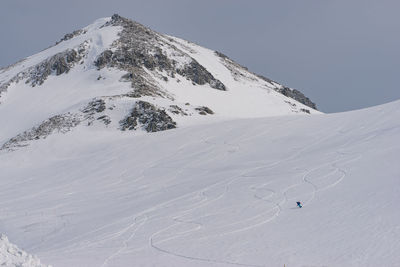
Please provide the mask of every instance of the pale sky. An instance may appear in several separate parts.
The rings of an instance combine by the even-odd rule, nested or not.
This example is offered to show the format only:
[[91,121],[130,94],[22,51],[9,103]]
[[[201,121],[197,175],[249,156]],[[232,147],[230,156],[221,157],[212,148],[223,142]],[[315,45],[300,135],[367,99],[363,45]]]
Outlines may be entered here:
[[320,110],[326,112],[339,112],[367,107],[400,99],[400,89],[397,84],[397,79],[400,74],[400,0],[333,0],[329,1],[315,0],[181,0],[70,0],[0,0],[0,66],[5,66],[38,52],[52,45],[66,33],[83,27],[93,22],[97,18],[110,16],[115,13],[137,21],[159,32],[176,36],[222,52],[254,72],[301,91],[315,102]]

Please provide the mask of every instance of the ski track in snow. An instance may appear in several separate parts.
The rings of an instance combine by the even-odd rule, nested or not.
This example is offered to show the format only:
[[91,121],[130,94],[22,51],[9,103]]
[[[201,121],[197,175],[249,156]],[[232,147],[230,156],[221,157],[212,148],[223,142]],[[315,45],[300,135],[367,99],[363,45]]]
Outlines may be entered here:
[[[136,235],[149,221],[157,219],[168,219],[172,223],[150,234],[148,241],[149,246],[161,253],[193,261],[240,266],[264,266],[231,261],[222,259],[213,259],[189,255],[168,249],[167,242],[186,237],[207,227],[197,219],[185,219],[186,216],[190,216],[192,212],[202,207],[206,207],[224,199],[230,191],[231,184],[239,182],[247,184],[247,190],[252,192],[252,197],[267,204],[267,209],[261,213],[229,224],[225,224],[197,239],[201,240],[235,234],[253,229],[264,225],[276,219],[280,214],[287,209],[282,207],[297,196],[287,196],[291,189],[306,184],[312,186],[312,192],[306,191],[305,195],[312,195],[309,199],[303,202],[305,206],[309,205],[314,199],[318,192],[334,187],[342,181],[346,175],[346,171],[338,166],[359,159],[359,155],[355,156],[339,151],[347,146],[346,143],[335,152],[340,156],[336,161],[321,164],[305,172],[302,176],[301,181],[282,189],[267,187],[276,180],[270,180],[261,184],[253,181],[264,177],[250,174],[261,169],[265,172],[272,170],[281,164],[296,160],[309,150],[330,138],[329,136],[322,138],[310,145],[303,148],[283,159],[265,165],[261,165],[248,169],[233,177],[213,184],[201,189],[162,203],[156,206],[129,217],[134,221],[115,233],[108,234],[94,242],[83,243],[81,247],[93,246],[97,243],[104,243],[123,236],[120,247],[108,255],[101,266],[105,267],[121,254],[130,253],[146,248],[146,246],[135,248],[130,248],[129,243]],[[318,177],[320,180],[338,172],[342,174],[336,181],[320,189],[313,181],[312,174],[327,167],[335,168],[325,173],[320,173]],[[202,141],[209,146],[217,147],[222,146],[228,147],[224,152],[228,154],[240,151],[240,145],[225,141],[219,144],[206,139]],[[143,180],[150,169],[165,168],[158,166],[171,155],[167,155],[145,168],[135,181]],[[177,204],[177,211],[166,217],[156,215],[159,211],[168,206]],[[181,209],[178,204],[183,200],[197,196],[197,201]],[[89,236],[129,218],[124,218],[112,224],[106,225],[89,232],[84,235]],[[209,196],[208,192],[222,187],[221,192],[213,196]],[[178,176],[188,166],[182,166],[171,179]],[[76,243],[69,248],[73,251],[77,249]],[[186,146],[182,146],[177,152],[178,154]],[[261,197],[260,192],[269,193]],[[82,239],[84,236],[73,238],[77,240]],[[178,230],[180,226],[186,230],[182,231]],[[159,239],[164,233],[168,235]],[[202,217],[209,216],[205,213]]]
[[133,230],[131,234],[127,239],[123,241],[123,246],[120,247],[116,252],[112,254],[107,258],[106,259],[101,266],[102,267],[103,267],[107,266],[109,261],[121,254],[128,246],[128,242],[133,238],[140,227],[146,223],[147,219],[147,218],[145,215],[143,219],[139,221],[139,217],[136,217],[135,220],[127,229],[123,230],[123,232],[127,231],[128,229],[133,228]]
[[[349,141],[339,147],[335,153],[340,157],[333,161],[326,162],[316,166],[303,174],[300,183],[291,185],[280,191],[283,197],[283,201],[274,201],[272,198],[278,194],[276,189],[265,187],[275,180],[273,180],[260,186],[263,190],[271,193],[268,197],[262,197],[257,194],[257,184],[253,184],[248,187],[253,193],[254,198],[272,205],[272,208],[268,210],[263,214],[259,214],[251,218],[247,218],[241,221],[223,226],[227,227],[240,224],[247,221],[247,226],[233,230],[228,231],[220,230],[218,234],[214,235],[207,235],[197,240],[207,239],[218,236],[219,237],[233,234],[249,230],[266,224],[277,218],[284,210],[282,206],[293,199],[298,199],[298,197],[287,197],[288,191],[295,187],[307,184],[311,186],[312,190],[311,193],[306,191],[306,195],[312,195],[309,199],[303,202],[304,206],[310,205],[318,193],[332,188],[338,185],[346,177],[347,171],[342,166],[354,161],[358,160],[363,156],[359,154],[353,155],[350,153],[342,152],[351,141]],[[187,231],[157,242],[153,241],[157,235],[165,231],[174,225],[165,228],[151,235],[149,242],[152,247],[160,252],[186,259],[191,260],[213,263],[217,263],[242,266],[265,266],[263,265],[254,265],[237,262],[233,262],[207,258],[195,257],[170,250],[157,244],[175,239],[199,230],[205,226],[197,221],[178,221],[173,219],[179,223],[192,224],[198,226],[191,230]],[[267,171],[272,169],[284,162],[297,159],[308,150],[328,140],[331,136],[319,139],[311,145],[305,147],[294,154],[284,159],[272,163],[266,166],[258,166],[232,179],[226,184],[224,193],[217,198],[220,199],[229,191],[229,185],[240,179],[261,178],[258,176],[252,176],[248,174],[262,168]],[[332,168],[325,173],[321,173],[317,176],[319,181],[327,180],[331,175],[339,173],[341,175],[323,187],[318,187],[313,180],[311,176],[312,173],[326,168],[327,166]],[[239,150],[241,146],[224,141],[223,144],[231,148],[234,148],[235,152]],[[357,142],[360,143],[366,142],[376,136],[369,136]],[[203,142],[207,144],[217,146],[217,144],[207,140]],[[264,215],[268,213],[268,217],[260,221],[256,220]],[[274,214],[270,215],[271,211]],[[186,215],[182,213],[181,216]]]
[[[283,199],[280,203],[272,200],[272,197],[276,195],[276,191],[271,188],[265,187],[264,190],[267,190],[273,193],[268,197],[259,197],[255,191],[256,185],[253,184],[248,187],[253,193],[254,198],[267,203],[272,204],[273,207],[261,214],[258,214],[253,217],[249,218],[230,224],[223,226],[226,227],[241,224],[248,221],[247,226],[228,231],[220,230],[218,234],[214,235],[207,235],[198,239],[200,240],[218,236],[229,235],[249,230],[266,224],[277,218],[283,210],[282,205],[288,202],[287,191],[298,184],[292,185],[282,191]],[[184,224],[194,224],[195,228],[156,242],[154,240],[156,236],[166,231],[172,227],[176,226],[176,224],[166,227],[152,234],[149,239],[150,246],[159,251],[167,254],[191,260],[243,266],[265,266],[263,265],[254,265],[236,262],[232,262],[214,259],[195,257],[169,250],[156,244],[158,244],[185,236],[186,236],[204,227],[204,225],[195,221],[191,221],[177,220],[175,217],[172,221]],[[225,184],[225,189],[223,193],[213,201],[221,200],[229,190],[229,185],[240,179],[260,178],[256,176],[249,176],[249,173],[259,169],[267,167],[266,171],[274,168],[283,162],[300,157],[302,153],[330,138],[332,136],[328,136],[319,140],[311,145],[307,146],[286,158],[272,163],[266,166],[262,165],[246,171],[238,176],[233,178]],[[302,178],[302,182],[310,184],[313,188],[312,197],[309,201],[313,199],[317,193],[318,189],[312,182],[307,179],[307,175],[312,171],[308,171]],[[235,152],[239,150],[241,146],[224,141],[222,144],[230,148],[227,152],[231,153],[233,147]],[[199,207],[194,206],[194,207],[174,216],[181,217]],[[204,139],[203,142],[209,145],[218,146],[218,144]],[[257,219],[264,216],[263,215],[268,213],[268,217],[259,221]],[[206,202],[201,205],[207,205],[211,203]],[[317,167],[314,169],[318,169],[321,167]],[[273,212],[272,216],[269,214]]]
[[[143,212],[138,216],[144,215],[148,219],[149,214],[154,211],[167,205],[192,195],[193,194],[201,195],[204,199],[197,203],[193,204],[190,208],[185,210],[174,216],[172,220],[176,223],[162,229],[157,232],[152,234],[149,239],[149,244],[154,248],[162,252],[165,252],[165,250],[155,246],[153,240],[155,235],[161,233],[178,224],[192,224],[197,226],[195,230],[184,232],[164,240],[159,241],[160,243],[178,238],[178,237],[189,233],[198,229],[202,227],[202,224],[197,222],[180,220],[179,218],[192,211],[199,207],[208,205],[222,198],[225,194],[228,188],[230,182],[235,181],[234,180],[226,182],[227,181],[218,182],[202,189],[202,190],[195,192],[190,193],[184,196],[179,197],[175,199],[159,204],[158,207],[153,207],[147,211]],[[137,227],[132,234],[127,240],[123,241],[123,246],[116,252],[110,255],[104,262],[102,266],[107,266],[108,262],[120,254],[127,248],[127,244],[134,236],[138,228]],[[210,200],[206,197],[205,192],[210,189],[219,185],[225,186],[225,191],[221,194]],[[134,223],[119,233],[119,235],[125,232],[131,228],[136,224]],[[146,223],[147,219],[141,224],[141,226]],[[145,169],[143,172],[143,178],[145,175]],[[181,171],[186,168],[181,168],[180,172]],[[156,164],[155,165],[149,168],[154,168]],[[243,265],[246,266],[253,266],[251,265]],[[135,221],[138,219],[135,217]],[[212,260],[208,261],[212,263]]]
[[[204,207],[223,199],[230,190],[230,186],[237,181],[247,180],[249,184],[248,189],[253,192],[253,198],[268,203],[271,207],[261,214],[257,214],[253,217],[242,219],[241,221],[224,225],[224,229],[235,228],[227,231],[219,229],[217,234],[211,235],[207,234],[199,240],[218,236],[219,237],[233,234],[249,230],[266,224],[277,218],[284,210],[282,206],[295,197],[288,197],[287,194],[291,189],[302,184],[308,184],[314,189],[306,194],[311,194],[311,198],[304,202],[304,205],[309,205],[317,193],[335,186],[341,182],[346,175],[346,171],[339,167],[339,164],[343,165],[359,158],[360,156],[352,157],[344,159],[347,154],[343,152],[338,152],[341,148],[336,152],[342,157],[335,161],[322,164],[306,171],[303,175],[300,183],[291,185],[282,190],[276,190],[267,186],[275,180],[260,185],[252,183],[251,180],[260,178],[260,176],[252,176],[251,173],[262,168],[265,171],[271,170],[280,164],[298,158],[309,149],[330,138],[330,137],[323,138],[311,145],[303,148],[285,159],[270,163],[266,166],[262,165],[252,168],[234,177],[211,185],[200,190],[165,202],[131,217],[134,221],[130,225],[106,238],[95,242],[97,243],[104,242],[121,236],[129,232],[128,237],[122,241],[121,246],[104,260],[102,267],[106,266],[115,258],[122,254],[140,250],[146,247],[130,249],[128,245],[129,241],[133,239],[138,231],[150,220],[164,217],[157,217],[157,211],[167,206],[175,203],[194,195],[200,196],[201,199],[182,210],[169,216],[169,220],[173,223],[166,227],[158,230],[150,235],[148,243],[151,247],[159,252],[182,258],[189,260],[219,264],[235,265],[240,266],[265,266],[263,265],[255,265],[228,261],[217,259],[204,258],[187,255],[171,250],[166,247],[160,245],[170,241],[187,236],[203,228],[203,224],[195,220],[186,220],[182,218],[199,208]],[[330,171],[325,174],[319,175],[319,178],[331,175],[331,173],[339,172],[343,175],[335,182],[322,188],[318,188],[311,179],[310,175],[315,171],[325,168],[327,166],[335,167],[335,171]],[[170,229],[178,227],[181,225],[192,225],[192,228],[157,240],[157,236],[161,235]],[[228,147],[227,153],[232,153],[232,149],[236,152],[240,150],[240,146],[225,141],[221,144]],[[218,195],[211,198],[207,197],[207,191],[220,187],[224,187],[223,191]],[[256,193],[258,188],[271,193],[267,196],[260,196]],[[144,169],[138,180],[145,178],[147,169]],[[219,145],[204,139],[204,143],[214,146]],[[98,232],[108,226],[104,226],[91,232],[91,234]],[[158,163],[153,163],[148,169],[157,168]],[[274,199],[277,195],[282,195],[280,202]],[[185,165],[176,172],[179,173],[185,170]],[[157,162],[162,162],[162,158]],[[236,225],[243,227],[233,227]],[[243,226],[244,222],[247,226]]]
[[[111,242],[121,242],[110,254],[106,256],[101,267],[111,266],[113,260],[123,255],[140,251],[150,247],[159,253],[191,261],[206,262],[210,264],[217,264],[243,266],[265,266],[226,259],[226,257],[216,258],[202,257],[171,248],[168,243],[180,239],[199,241],[231,235],[254,229],[265,225],[275,220],[283,213],[289,210],[288,204],[295,199],[301,200],[307,197],[303,202],[304,206],[309,206],[315,199],[318,193],[333,188],[342,182],[349,173],[344,166],[360,159],[362,155],[345,149],[351,143],[359,145],[375,138],[378,134],[371,134],[360,140],[354,141],[350,140],[339,146],[335,151],[327,153],[321,157],[321,161],[313,167],[310,163],[306,168],[294,164],[312,150],[331,138],[336,133],[326,136],[316,133],[320,137],[314,142],[279,160],[246,168],[238,174],[178,197],[162,202],[157,205],[92,230],[80,236],[76,236],[68,241],[72,245],[62,248],[62,252],[70,252]],[[240,183],[241,193],[254,199],[252,206],[248,207],[249,213],[238,220],[232,219],[229,224],[223,221],[221,225],[210,226],[203,222],[203,218],[214,216],[237,215],[224,212],[223,200],[229,200],[231,196],[235,194],[238,187],[235,183]],[[152,170],[170,169],[175,171],[165,181],[172,181],[182,176],[185,171],[208,171],[204,169],[192,167],[187,163],[176,168],[164,166],[164,161],[173,155],[164,155],[141,170],[131,182],[138,183],[145,180]],[[241,152],[241,144],[225,140],[218,142],[211,141],[218,137],[208,137],[200,140],[207,146],[196,152],[201,154],[210,151],[218,153],[209,159],[225,157]],[[292,184],[282,184],[276,179],[270,177],[269,171],[284,165],[293,165],[292,170],[296,170],[300,177],[295,179]],[[129,244],[142,231],[147,238],[147,244],[137,246]],[[39,194],[60,189],[63,185],[59,185],[44,191],[30,195],[26,195],[13,201],[33,198]],[[150,231],[145,227],[150,223],[157,220],[166,222],[165,227],[154,229],[150,227]],[[129,174],[124,171],[117,179],[113,180],[112,185],[122,185]],[[220,215],[211,209],[208,213],[196,214],[197,209],[210,208],[218,206]],[[58,232],[63,231],[68,223],[66,218],[61,228],[51,232],[49,236],[54,235]],[[261,212],[254,213],[260,203],[264,203],[266,208]],[[178,148],[174,155],[179,155],[189,144],[185,144]],[[106,230],[120,224],[125,225],[115,232]],[[164,214],[162,210],[173,207],[175,211]],[[104,192],[111,192],[116,189],[106,187]],[[95,241],[89,238],[96,235]],[[190,239],[192,235],[201,236]],[[342,134],[349,134],[338,130]]]

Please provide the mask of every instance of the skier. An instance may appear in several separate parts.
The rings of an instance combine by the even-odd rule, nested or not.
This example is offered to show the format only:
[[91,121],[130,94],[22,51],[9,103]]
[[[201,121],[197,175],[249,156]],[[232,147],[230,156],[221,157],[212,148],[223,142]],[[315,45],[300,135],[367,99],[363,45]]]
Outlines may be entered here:
[[301,208],[302,208],[302,203],[300,202],[296,202],[298,207]]

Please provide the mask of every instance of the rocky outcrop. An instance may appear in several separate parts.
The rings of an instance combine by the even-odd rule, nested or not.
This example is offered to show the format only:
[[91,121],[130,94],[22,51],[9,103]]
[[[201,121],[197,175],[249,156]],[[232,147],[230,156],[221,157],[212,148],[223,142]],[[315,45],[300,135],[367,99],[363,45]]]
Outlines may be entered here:
[[100,69],[101,69],[108,65],[112,65],[111,64],[113,53],[111,50],[106,50],[100,54],[97,58],[94,63],[97,68]]
[[30,76],[26,82],[31,84],[32,86],[41,85],[54,70],[56,75],[60,75],[68,72],[74,63],[79,60],[77,54],[75,50],[67,50],[67,51],[55,55],[44,62],[34,67],[29,74]]
[[22,80],[26,79],[25,83],[29,84],[33,87],[43,84],[48,77],[53,74],[58,76],[69,72],[71,68],[81,60],[86,54],[86,49],[89,42],[84,42],[75,49],[68,49],[62,52],[58,53],[38,64],[31,67],[24,71],[19,73],[12,78],[7,82],[0,85],[0,93],[4,91],[13,83],[17,83]]
[[81,110],[84,115],[83,116],[83,120],[87,121],[88,126],[92,125],[95,120],[100,121],[101,121],[107,126],[111,123],[111,119],[108,115],[104,113],[106,109],[106,104],[105,100],[101,99],[95,99],[88,103],[88,104],[85,108]]
[[[59,133],[65,134],[79,125],[86,126],[90,126],[97,122],[102,122],[106,127],[112,123],[111,118],[112,112],[116,107],[115,101],[120,101],[122,97],[126,101],[130,101],[134,103],[130,113],[119,122],[120,130],[144,130],[148,132],[156,132],[176,128],[176,123],[167,113],[164,109],[159,108],[152,104],[141,100],[137,101],[128,96],[119,95],[100,98],[96,98],[91,101],[82,109],[72,113],[67,113],[54,116],[44,121],[38,125],[12,138],[0,146],[0,150],[7,150],[12,151],[28,145],[30,141],[44,139],[52,134]],[[170,112],[184,116],[189,115],[176,105],[171,105],[169,109]],[[202,112],[204,110],[202,106],[198,111]],[[114,116],[120,113],[118,111]]]
[[218,80],[214,78],[214,76],[209,72],[201,65],[196,61],[193,58],[192,62],[187,65],[182,69],[177,69],[177,73],[188,78],[188,79],[192,81],[196,84],[203,85],[207,83],[213,88],[220,90],[226,90],[226,88],[224,84]]
[[148,132],[156,132],[176,128],[176,124],[168,114],[164,110],[160,109],[153,105],[147,102],[143,101],[137,101],[129,115],[127,117],[120,121],[120,126],[122,131],[129,130],[136,130],[140,127]]
[[47,78],[47,77],[53,73],[57,76],[66,73],[68,73],[71,68],[82,59],[85,50],[82,44],[82,46],[76,50],[74,49],[69,49],[63,52],[56,54],[39,64],[33,67],[29,72],[29,77],[25,83],[31,83],[32,86],[44,84],[43,83]]
[[187,114],[182,108],[177,105],[170,105],[169,111],[172,113],[177,115],[188,116],[188,112]]
[[286,87],[282,87],[282,88],[277,89],[277,93],[278,92],[303,104],[316,110],[317,110],[317,107],[315,103],[314,103],[307,97],[302,93],[300,91]]
[[40,125],[22,133],[11,139],[1,146],[0,150],[7,149],[12,150],[18,147],[26,146],[28,141],[40,139],[45,138],[51,134],[56,132],[60,133],[64,133],[68,132],[72,128],[77,126],[82,120],[75,114],[68,113],[61,115],[57,115],[50,118],[41,123]]
[[215,113],[209,108],[205,106],[201,106],[203,107],[198,107],[194,109],[198,111],[200,115],[205,115],[209,114],[211,115]]
[[80,29],[78,30],[76,30],[71,33],[69,33],[65,34],[63,38],[61,38],[57,43],[56,41],[56,45],[64,41],[66,41],[82,34],[85,34],[86,32],[86,30]]
[[81,111],[84,113],[90,115],[94,115],[95,113],[99,113],[103,112],[106,108],[106,104],[104,100],[102,99],[94,99],[93,101],[89,102],[87,106]]
[[[220,90],[226,90],[225,85],[217,79],[195,60],[187,54],[176,47],[165,41],[164,37],[141,24],[114,14],[111,20],[103,26],[120,26],[123,28],[119,35],[119,39],[113,44],[114,50],[106,50],[97,57],[95,64],[99,70],[105,67],[114,67],[129,72],[122,78],[125,80],[130,80],[137,95],[159,96],[164,94],[158,90],[158,88],[149,76],[144,70],[145,69],[153,72],[157,71],[165,73],[171,78],[174,78],[177,73],[196,84],[202,85],[209,84],[212,88]],[[168,51],[173,51],[174,56],[168,55]],[[164,76],[163,79],[168,82],[168,77]],[[177,62],[183,60],[184,64]]]

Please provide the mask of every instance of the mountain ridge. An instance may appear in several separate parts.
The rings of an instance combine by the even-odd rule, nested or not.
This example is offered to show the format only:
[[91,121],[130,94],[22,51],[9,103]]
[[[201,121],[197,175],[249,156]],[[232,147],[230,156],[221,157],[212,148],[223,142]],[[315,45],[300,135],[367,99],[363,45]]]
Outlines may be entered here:
[[[97,19],[93,24],[65,35],[51,47],[1,70],[0,75],[0,110],[6,106],[10,112],[25,109],[24,101],[32,101],[30,112],[38,117],[1,139],[2,149],[26,145],[20,143],[47,137],[50,134],[59,132],[64,133],[77,126],[85,124],[89,126],[100,123],[103,127],[123,130],[143,130],[149,132],[160,131],[203,120],[204,116],[217,119],[241,117],[257,117],[282,115],[319,113],[314,103],[297,90],[291,89],[269,79],[251,72],[221,53],[201,47],[190,42],[171,36],[160,34],[139,23],[115,14],[110,18]],[[95,101],[102,101],[105,108],[88,116],[84,111]],[[48,111],[37,107],[44,101],[52,108]],[[27,94],[21,94],[19,99],[13,99],[13,95],[25,90]],[[64,95],[70,95],[70,102],[60,100]],[[33,98],[29,99],[26,95],[30,93]],[[11,102],[18,103],[13,107]]]

